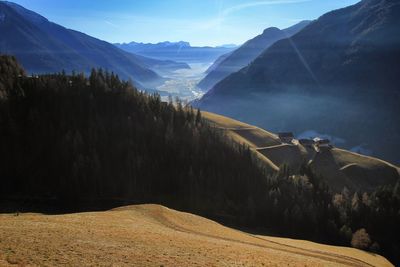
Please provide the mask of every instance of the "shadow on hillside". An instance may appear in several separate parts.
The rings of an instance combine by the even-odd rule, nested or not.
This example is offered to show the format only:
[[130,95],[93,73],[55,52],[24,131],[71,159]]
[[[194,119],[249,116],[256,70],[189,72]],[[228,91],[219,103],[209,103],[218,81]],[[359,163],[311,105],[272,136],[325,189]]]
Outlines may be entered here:
[[123,206],[141,204],[145,204],[149,202],[134,200],[112,199],[81,200],[77,201],[78,200],[68,201],[55,199],[35,198],[16,199],[15,198],[0,199],[0,213],[24,213],[28,212],[35,213],[40,213],[48,215],[56,215],[83,212],[104,211]]

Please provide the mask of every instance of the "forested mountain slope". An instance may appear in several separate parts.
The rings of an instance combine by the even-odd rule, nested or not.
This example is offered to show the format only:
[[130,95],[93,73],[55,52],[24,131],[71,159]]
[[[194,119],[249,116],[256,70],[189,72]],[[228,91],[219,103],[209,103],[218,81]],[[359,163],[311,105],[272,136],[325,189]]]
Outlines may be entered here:
[[0,80],[2,91],[0,102],[0,210],[12,212],[21,211],[59,212],[104,209],[121,204],[144,203],[156,203],[202,215],[239,226],[267,228],[277,234],[336,244],[347,245],[358,236],[356,232],[364,227],[373,242],[353,243],[356,247],[379,252],[394,262],[399,262],[399,246],[397,236],[393,234],[399,225],[400,191],[399,185],[381,187],[372,192],[361,192],[351,193],[347,190],[336,194],[311,168],[305,166],[294,176],[284,164],[275,174],[263,166],[247,146],[234,143],[222,132],[202,118],[201,112],[183,108],[181,104],[163,103],[158,95],[148,95],[138,91],[128,82],[122,81],[112,73],[94,69],[88,79],[82,75],[53,74],[30,77],[25,75],[13,57],[0,56]]
[[1,16],[0,25],[0,53],[12,54],[17,57],[28,73],[48,73],[59,72],[63,70],[67,72],[75,71],[89,74],[92,67],[107,69],[114,72],[124,79],[133,79],[137,85],[143,86],[148,88],[159,84],[164,80],[153,69],[157,71],[173,70],[181,68],[188,68],[187,64],[151,59],[141,56],[140,57],[124,51],[107,42],[97,39],[80,32],[65,28],[59,25],[49,21],[44,17],[12,2],[0,1],[0,12]]

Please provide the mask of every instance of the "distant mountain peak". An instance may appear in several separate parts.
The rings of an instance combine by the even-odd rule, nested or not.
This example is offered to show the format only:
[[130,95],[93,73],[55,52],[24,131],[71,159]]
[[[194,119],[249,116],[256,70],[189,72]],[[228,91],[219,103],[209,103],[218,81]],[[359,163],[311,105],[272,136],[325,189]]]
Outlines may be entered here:
[[214,47],[208,46],[191,46],[190,42],[182,41],[173,42],[169,41],[162,41],[164,42],[152,43],[140,43],[136,42],[124,43],[119,43],[113,44],[126,51],[144,56],[160,59],[166,60],[170,60],[189,63],[195,63],[214,62],[217,58],[223,54],[230,52],[237,48],[235,47],[218,46]]
[[[0,1],[0,7],[1,9],[1,4],[3,4],[11,8],[21,16],[27,20],[33,23],[38,24],[46,22],[48,22],[48,19],[40,15],[21,6],[13,2],[5,1]],[[0,21],[2,21],[1,17],[2,17],[0,12]],[[4,13],[3,20],[4,22],[5,17]]]
[[47,73],[58,72],[62,70],[69,72],[74,71],[90,73],[91,68],[101,68],[116,72],[123,79],[132,79],[137,87],[146,88],[152,88],[165,80],[151,68],[161,65],[171,64],[134,55],[121,50],[111,44],[77,31],[71,30],[50,21],[44,17],[17,4],[5,1],[0,1],[0,53],[5,54],[14,55],[29,73]]
[[206,45],[202,46],[193,46],[189,43],[191,42],[184,41],[180,40],[182,41],[175,41],[177,42],[169,41],[164,41],[155,43],[151,43],[139,42],[132,41],[128,43],[114,43],[114,45],[119,46],[127,46],[132,47],[139,46],[156,47],[169,48],[173,47],[184,48],[194,48],[198,47],[209,48],[224,48],[233,49],[238,47],[238,45],[236,44],[225,44],[214,46],[210,46]]
[[191,47],[190,43],[189,42],[181,41],[176,42],[164,41],[165,42],[160,42],[155,45],[171,46],[187,47]]
[[[400,0],[365,0],[353,5],[326,13],[290,38],[283,39],[273,44],[245,67],[219,81],[195,104],[203,110],[213,111],[265,125],[275,127],[279,132],[283,129],[282,125],[289,125],[294,132],[317,131],[339,136],[346,141],[345,147],[349,149],[364,144],[376,155],[394,162],[400,163],[399,146],[392,146],[400,143],[400,128],[399,119],[392,114],[400,114],[399,104],[400,62]],[[338,109],[355,115],[342,117]],[[206,77],[212,77],[210,72]]]
[[308,25],[309,22],[304,21],[282,30],[276,27],[270,27],[265,29],[263,33],[249,40],[235,50],[231,53],[224,55],[217,59],[211,67],[206,71],[207,75],[198,85],[201,88],[206,91],[212,88],[217,83],[230,74],[239,70],[247,65],[251,62],[266,49],[271,45],[277,41],[291,36],[295,34],[303,28]]
[[273,32],[279,32],[280,30],[279,28],[275,27],[269,27],[265,29],[264,29],[262,34],[267,34]]
[[149,43],[139,42],[131,41],[133,42],[125,43],[115,43],[115,45],[123,45],[132,46],[132,47],[141,45],[142,47],[143,45],[150,46],[169,47],[175,46],[182,47],[191,47],[190,43],[185,41],[180,41],[176,42],[166,41],[155,43]]
[[191,47],[189,46],[191,46],[189,42],[182,41],[178,41],[180,42],[175,43],[181,46]]

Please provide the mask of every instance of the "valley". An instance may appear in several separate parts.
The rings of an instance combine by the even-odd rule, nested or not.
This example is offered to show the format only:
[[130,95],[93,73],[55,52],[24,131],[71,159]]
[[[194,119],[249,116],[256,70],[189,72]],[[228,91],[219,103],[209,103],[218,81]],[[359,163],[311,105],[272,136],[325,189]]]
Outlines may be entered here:
[[159,91],[165,92],[169,94],[162,94],[163,101],[168,101],[168,95],[175,97],[179,97],[182,101],[191,101],[202,97],[204,91],[200,89],[197,85],[200,80],[204,77],[204,73],[206,69],[210,66],[210,63],[189,63],[190,69],[181,69],[171,72],[165,76],[167,79],[164,83],[156,88]]
[[[298,136],[308,132],[317,132],[336,140],[338,146],[350,150],[361,152],[384,159],[395,164],[400,164],[399,152],[400,147],[399,94],[398,90],[400,63],[400,33],[400,5],[398,1],[364,0],[350,6],[327,13],[312,22],[290,38],[278,40],[266,49],[254,60],[239,70],[218,81],[194,106],[201,109],[227,116],[278,132],[283,131],[292,131]],[[205,78],[200,84],[206,82]]]
[[67,0],[51,1],[0,1],[0,266],[361,266],[400,266],[400,241],[397,235],[400,217],[400,1],[380,0],[306,1],[240,1],[232,0],[176,1],[83,1]]

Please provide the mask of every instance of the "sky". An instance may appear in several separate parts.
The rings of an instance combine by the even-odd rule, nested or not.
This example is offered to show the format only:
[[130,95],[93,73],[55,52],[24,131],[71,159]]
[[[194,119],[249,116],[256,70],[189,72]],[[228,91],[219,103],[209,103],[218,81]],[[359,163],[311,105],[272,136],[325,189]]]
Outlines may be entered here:
[[13,0],[19,4],[42,15],[51,21],[71,29],[77,30],[106,41],[114,43],[130,42],[132,41],[150,43],[155,43],[163,41],[187,41],[196,46],[215,46],[225,44],[241,44],[259,34],[266,28],[274,26],[283,29],[303,20],[312,20],[332,10],[355,4],[359,0],[55,0]]

